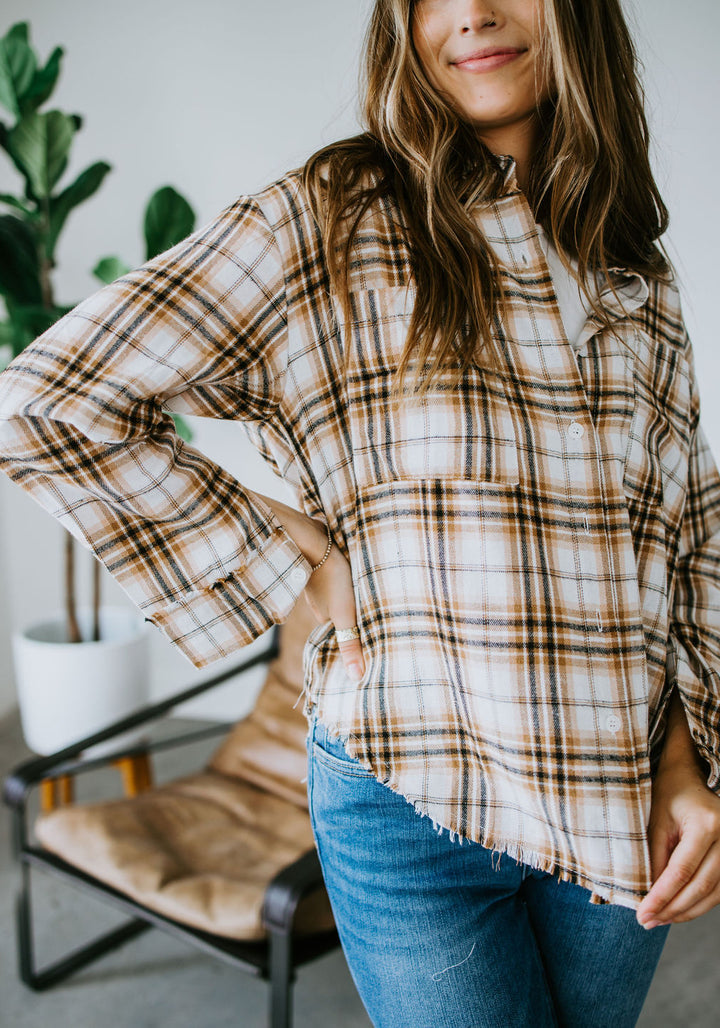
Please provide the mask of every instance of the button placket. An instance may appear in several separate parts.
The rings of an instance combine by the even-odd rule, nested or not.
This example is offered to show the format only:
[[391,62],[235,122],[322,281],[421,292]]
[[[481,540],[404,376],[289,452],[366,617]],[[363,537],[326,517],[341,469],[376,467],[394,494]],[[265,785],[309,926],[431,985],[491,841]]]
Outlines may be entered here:
[[[575,441],[582,439],[586,433],[585,425],[576,420],[571,420],[567,426],[566,433],[568,439]],[[589,626],[598,633],[603,633],[604,625],[601,610],[595,609],[593,618],[591,611],[587,612]],[[577,512],[582,526],[582,533],[587,538],[591,536],[592,532],[588,510],[581,507]],[[583,549],[580,545],[579,555],[581,566],[583,563]],[[592,455],[586,451],[586,446],[581,451],[588,458]],[[573,456],[578,455],[579,451],[576,449]]]
[[[532,372],[539,371],[555,407],[558,449],[565,463],[567,498],[570,515],[568,536],[572,536],[575,563],[578,628],[584,625],[588,649],[588,663],[592,660],[590,649],[606,641],[611,645],[617,631],[613,613],[615,606],[607,586],[614,565],[613,540],[605,533],[605,515],[601,504],[605,494],[605,481],[601,464],[602,451],[599,444],[581,362],[572,347],[557,344],[563,338],[559,322],[549,334],[540,323],[536,331],[537,359]],[[529,209],[526,213],[527,247],[532,257],[532,268],[537,264],[544,273],[548,273],[540,237],[532,238],[533,221]],[[597,706],[595,715],[600,732],[619,732],[626,720]],[[601,327],[589,317],[583,330],[583,345],[587,353],[589,341]],[[621,674],[616,686],[609,691],[622,701],[629,689],[625,674]],[[519,246],[513,256],[517,271],[523,273],[526,269],[524,262],[525,248]],[[528,314],[528,325],[535,325],[533,319]],[[487,227],[492,234],[494,224]]]

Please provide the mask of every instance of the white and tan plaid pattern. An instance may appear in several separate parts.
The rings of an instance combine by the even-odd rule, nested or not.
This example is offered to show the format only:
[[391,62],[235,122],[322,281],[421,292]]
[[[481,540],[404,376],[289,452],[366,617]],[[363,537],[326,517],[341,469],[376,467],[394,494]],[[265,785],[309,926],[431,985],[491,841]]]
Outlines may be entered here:
[[708,786],[720,792],[720,479],[698,424],[698,398],[677,289],[613,268],[627,313],[604,291],[619,338],[588,319],[578,356],[565,338],[550,275],[530,210],[507,157],[505,187],[474,210],[503,269],[510,308],[496,325],[494,343],[468,370],[459,389],[441,377],[427,397],[391,408],[388,393],[414,299],[409,260],[392,199],[376,203],[356,240],[350,272],[353,317],[346,327],[330,294],[324,252],[297,172],[231,206],[184,242],[96,293],[36,340],[0,376],[0,467],[95,553],[139,608],[198,668],[231,653],[286,616],[309,577],[309,564],[268,508],[252,501],[238,481],[176,435],[168,410],[241,422],[269,463],[293,485],[305,512],[324,521],[351,562],[367,670],[359,685],[345,675],[330,623],[314,629],[305,650],[305,707],[346,739],[351,753],[438,825],[590,889],[590,900],[636,907],[652,883],[647,837],[651,780],[661,750],[669,690],[677,681],[695,743],[709,767]]

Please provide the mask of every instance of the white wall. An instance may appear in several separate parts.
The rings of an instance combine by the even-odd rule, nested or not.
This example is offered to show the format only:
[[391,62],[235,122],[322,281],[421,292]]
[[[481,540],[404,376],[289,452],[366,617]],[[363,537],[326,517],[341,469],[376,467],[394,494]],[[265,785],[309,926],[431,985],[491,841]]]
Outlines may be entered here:
[[[169,183],[187,195],[197,210],[199,226],[241,194],[259,188],[301,162],[319,145],[355,131],[355,82],[362,31],[371,1],[305,0],[303,4],[180,0],[126,1],[120,6],[85,0],[4,0],[0,33],[17,20],[30,21],[33,41],[43,57],[59,42],[68,51],[56,105],[85,115],[85,126],[78,136],[67,178],[97,159],[107,159],[115,168],[96,197],[72,215],[59,250],[58,298],[73,303],[97,287],[89,272],[99,255],[118,253],[133,265],[143,260],[140,228],[143,206],[154,188]],[[685,281],[685,316],[695,344],[707,430],[716,453],[720,456],[720,407],[714,396],[720,363],[715,340],[715,247],[720,228],[720,212],[712,191],[720,143],[715,129],[720,79],[715,51],[720,35],[720,9],[713,0],[687,0],[682,9],[666,0],[634,0],[628,4],[645,66],[651,126],[658,140],[654,153],[657,175],[672,215],[671,252]],[[0,476],[0,712],[15,701],[8,639],[13,629],[59,607],[61,600],[61,529],[48,515],[5,476]],[[194,443],[247,484],[278,496],[287,496],[232,425],[193,418]],[[156,693],[195,679],[200,673],[154,632]],[[124,592],[105,574],[105,599],[128,604]],[[0,193],[14,188],[15,182],[0,159]],[[79,553],[81,585],[90,582],[89,556]]]
[[634,25],[644,68],[656,179],[672,217],[666,243],[681,279],[685,320],[694,345],[703,411],[703,424],[716,457],[720,460],[720,404],[717,397],[720,374],[720,339],[717,329],[716,299],[718,294],[717,249],[720,232],[720,208],[714,179],[720,165],[720,134],[718,130],[718,105],[720,101],[720,64],[717,59],[717,48],[720,41],[720,6],[713,0],[687,0],[681,5],[665,0],[625,0]]

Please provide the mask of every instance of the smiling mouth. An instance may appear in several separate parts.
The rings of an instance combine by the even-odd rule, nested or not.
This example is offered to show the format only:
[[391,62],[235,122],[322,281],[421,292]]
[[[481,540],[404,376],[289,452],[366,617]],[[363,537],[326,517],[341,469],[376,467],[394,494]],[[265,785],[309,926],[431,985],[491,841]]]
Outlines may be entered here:
[[488,71],[504,65],[516,59],[526,53],[526,50],[506,49],[483,54],[482,52],[471,54],[452,62],[453,66],[465,71]]

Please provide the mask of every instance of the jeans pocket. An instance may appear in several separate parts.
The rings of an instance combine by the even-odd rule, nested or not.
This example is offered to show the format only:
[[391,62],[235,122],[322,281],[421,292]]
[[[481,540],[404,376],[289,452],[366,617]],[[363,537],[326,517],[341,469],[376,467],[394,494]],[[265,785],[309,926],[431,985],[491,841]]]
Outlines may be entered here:
[[374,778],[374,772],[370,769],[366,768],[354,757],[348,753],[342,740],[328,731],[326,727],[319,722],[315,721],[312,727],[312,743],[310,750],[312,759],[317,761],[327,769],[348,778]]

